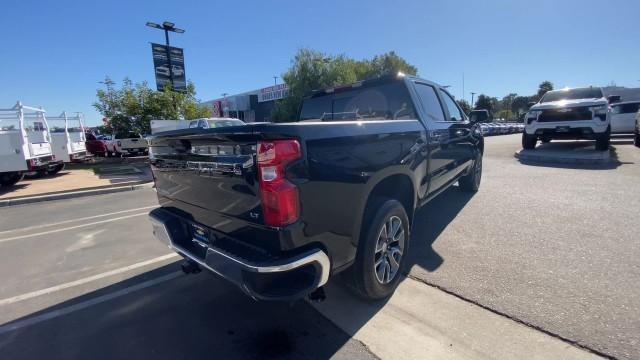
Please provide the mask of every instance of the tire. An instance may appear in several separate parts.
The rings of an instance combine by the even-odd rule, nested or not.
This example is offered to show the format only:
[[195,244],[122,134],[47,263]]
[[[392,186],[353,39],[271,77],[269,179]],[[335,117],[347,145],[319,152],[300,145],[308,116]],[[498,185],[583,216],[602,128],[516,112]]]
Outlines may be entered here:
[[24,173],[20,172],[11,172],[9,173],[5,173],[0,175],[0,185],[3,186],[13,186],[24,178]]
[[537,137],[534,135],[529,135],[525,132],[523,132],[522,139],[522,147],[525,149],[530,150],[535,149],[535,148],[537,141]]
[[599,135],[596,139],[596,143],[595,147],[597,151],[605,151],[609,149],[610,141],[610,129],[607,129],[607,131],[601,135]]
[[482,174],[482,153],[479,153],[476,158],[473,165],[468,174],[461,177],[458,181],[459,187],[462,191],[469,192],[477,192],[479,188],[481,180]]
[[[353,290],[361,297],[367,300],[375,300],[387,298],[394,292],[402,276],[409,248],[409,221],[405,210],[401,203],[394,199],[377,197],[370,200],[364,215],[363,224],[355,262],[348,273]],[[399,229],[391,236],[391,240],[383,234],[391,233],[388,228]],[[393,267],[391,258],[397,265]]]
[[640,132],[636,132],[634,138],[634,144],[635,146],[640,148]]
[[49,170],[47,170],[47,174],[52,175],[54,175],[61,171],[64,167],[65,166],[64,163],[56,165],[53,169]]

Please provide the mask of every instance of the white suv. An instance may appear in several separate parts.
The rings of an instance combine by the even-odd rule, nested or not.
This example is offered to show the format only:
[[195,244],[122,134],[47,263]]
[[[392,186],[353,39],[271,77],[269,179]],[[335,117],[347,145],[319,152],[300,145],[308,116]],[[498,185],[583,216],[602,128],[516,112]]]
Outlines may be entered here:
[[606,99],[600,87],[587,87],[548,91],[539,101],[531,106],[525,117],[525,128],[522,138],[522,145],[524,149],[534,149],[538,140],[545,143],[555,139],[585,139],[596,140],[596,150],[608,150],[611,130],[610,123],[610,116],[611,108],[609,103],[619,100],[619,96],[613,95]]

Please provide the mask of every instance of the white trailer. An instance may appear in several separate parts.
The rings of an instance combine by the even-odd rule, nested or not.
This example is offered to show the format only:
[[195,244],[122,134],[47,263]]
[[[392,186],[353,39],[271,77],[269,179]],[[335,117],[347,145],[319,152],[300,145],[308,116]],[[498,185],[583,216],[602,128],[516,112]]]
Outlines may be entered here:
[[56,159],[52,152],[51,143],[51,137],[45,115],[45,111],[40,108],[25,106],[18,102],[14,107],[7,109],[0,109],[0,186],[11,186],[21,180],[26,172],[35,172],[39,174],[50,172],[56,172],[62,169],[63,165],[62,161]]
[[81,161],[86,158],[87,154],[85,142],[86,138],[81,113],[78,113],[74,116],[69,116],[64,111],[59,117],[46,117],[50,127],[53,153],[58,160],[62,160],[65,163]]

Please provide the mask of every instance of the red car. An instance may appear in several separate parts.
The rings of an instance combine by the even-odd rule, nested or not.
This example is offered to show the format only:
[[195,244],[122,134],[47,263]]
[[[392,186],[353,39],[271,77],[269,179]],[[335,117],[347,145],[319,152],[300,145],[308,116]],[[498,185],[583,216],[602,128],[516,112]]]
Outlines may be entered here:
[[108,144],[109,140],[103,139],[101,135],[96,135],[92,133],[86,132],[86,140],[85,144],[87,151],[97,156],[108,156],[112,155],[113,149],[110,149]]

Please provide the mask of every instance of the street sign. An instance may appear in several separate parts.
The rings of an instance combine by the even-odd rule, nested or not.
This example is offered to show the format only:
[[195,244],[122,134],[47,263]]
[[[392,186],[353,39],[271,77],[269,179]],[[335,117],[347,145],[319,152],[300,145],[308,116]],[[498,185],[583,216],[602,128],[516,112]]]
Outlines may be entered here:
[[[169,52],[166,45],[151,43],[157,89],[160,91],[164,89],[165,85],[170,82],[170,76],[173,75],[173,91],[186,92],[186,81],[183,49],[174,47],[168,47]],[[167,53],[170,53],[170,63],[168,60]],[[171,71],[170,68],[169,62],[171,65]]]

